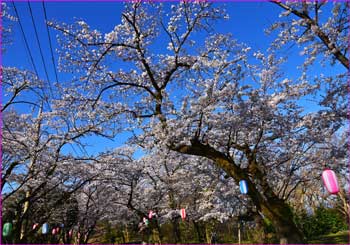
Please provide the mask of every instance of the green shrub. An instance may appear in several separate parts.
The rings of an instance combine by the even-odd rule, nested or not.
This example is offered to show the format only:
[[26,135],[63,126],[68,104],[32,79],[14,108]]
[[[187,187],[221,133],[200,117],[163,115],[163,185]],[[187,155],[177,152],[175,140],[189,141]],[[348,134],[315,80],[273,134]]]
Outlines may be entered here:
[[319,207],[313,215],[309,215],[304,212],[296,217],[296,221],[304,233],[307,239],[313,238],[317,236],[331,233],[335,233],[339,231],[346,230],[347,226],[346,220],[342,216],[336,209],[332,208]]

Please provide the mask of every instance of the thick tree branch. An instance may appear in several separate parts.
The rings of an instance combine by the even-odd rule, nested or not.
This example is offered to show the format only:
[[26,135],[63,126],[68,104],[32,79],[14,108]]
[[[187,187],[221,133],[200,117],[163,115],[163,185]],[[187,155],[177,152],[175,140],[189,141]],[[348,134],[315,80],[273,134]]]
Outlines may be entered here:
[[336,47],[335,43],[330,40],[326,33],[322,31],[317,22],[317,20],[318,19],[314,20],[305,12],[301,12],[279,1],[270,1],[273,3],[288,11],[289,11],[298,17],[305,20],[308,25],[311,26],[315,33],[321,40],[326,47],[335,57],[346,69],[350,69],[349,61],[347,57],[342,53],[338,47]]

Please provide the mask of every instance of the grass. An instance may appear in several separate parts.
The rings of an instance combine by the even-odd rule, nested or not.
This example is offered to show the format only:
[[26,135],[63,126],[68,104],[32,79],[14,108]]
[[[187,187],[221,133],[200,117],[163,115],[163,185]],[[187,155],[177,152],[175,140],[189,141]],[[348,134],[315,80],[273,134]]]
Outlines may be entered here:
[[309,244],[349,244],[349,239],[350,231],[341,231],[333,234],[329,234],[321,236],[316,239],[309,241]]

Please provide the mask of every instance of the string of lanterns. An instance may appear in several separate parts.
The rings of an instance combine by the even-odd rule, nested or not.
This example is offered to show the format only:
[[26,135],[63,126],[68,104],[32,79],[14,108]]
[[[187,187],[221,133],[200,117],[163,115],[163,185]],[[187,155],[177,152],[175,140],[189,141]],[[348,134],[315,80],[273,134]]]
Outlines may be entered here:
[[[7,237],[11,235],[13,228],[13,226],[11,222],[6,222],[3,226],[3,237]],[[48,223],[44,223],[41,227],[41,233],[45,235],[46,234],[48,234],[50,230],[49,225]],[[60,227],[55,227],[51,230],[51,234],[54,235],[55,235],[59,234],[61,230],[62,229],[59,229],[64,227],[64,224],[61,224]],[[32,225],[32,230],[38,229],[39,225],[40,224],[36,223]],[[70,238],[73,234],[73,229],[70,229],[68,233],[68,234]]]
[[[325,186],[327,190],[330,194],[337,194],[340,190],[338,182],[336,175],[334,171],[330,169],[325,169],[322,173],[322,179]],[[240,181],[239,182],[239,187],[241,194],[247,194],[248,192],[248,187],[247,182],[246,180],[242,180]]]
[[[329,169],[325,169],[322,173],[322,179],[325,186],[327,190],[330,194],[336,195],[340,191],[338,181],[336,175],[333,170]],[[11,222],[4,223],[2,233],[3,237],[7,237],[11,235],[13,228],[13,226]],[[246,180],[240,180],[239,183],[239,187],[241,194],[248,194],[248,185]],[[157,217],[157,214],[151,210],[149,210],[148,218],[144,217],[142,222],[147,226],[148,226],[152,218]],[[42,234],[49,234],[49,223],[43,223],[41,230]],[[186,219],[186,212],[185,208],[180,208],[180,215],[183,221]],[[60,231],[60,227],[53,227],[51,234],[56,236]],[[36,222],[32,227],[33,230],[37,229],[40,225]],[[73,234],[73,230],[71,229],[68,234],[70,238]],[[61,228],[65,227],[61,223]],[[78,232],[78,236],[80,235]]]
[[[143,218],[143,222],[147,227],[149,224],[151,219],[158,217],[158,216],[154,211],[150,210],[148,216],[148,218],[144,217]],[[186,219],[186,212],[185,208],[181,208],[179,214],[180,212],[180,215],[183,221]]]

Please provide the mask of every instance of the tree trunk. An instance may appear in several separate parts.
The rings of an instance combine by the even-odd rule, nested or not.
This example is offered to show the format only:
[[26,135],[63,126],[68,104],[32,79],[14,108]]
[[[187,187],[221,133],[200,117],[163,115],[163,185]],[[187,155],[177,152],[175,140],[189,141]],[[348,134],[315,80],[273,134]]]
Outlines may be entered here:
[[30,204],[29,199],[31,195],[31,191],[30,189],[26,191],[26,193],[25,198],[27,199],[24,203],[24,205],[22,217],[21,222],[20,235],[20,239],[21,243],[25,243],[26,241],[26,236],[25,238],[26,233],[26,229],[28,224],[28,216],[29,206]]
[[181,243],[181,234],[180,230],[179,223],[178,219],[174,219],[176,220],[172,220],[172,224],[173,234],[175,241],[175,243]]
[[125,225],[125,229],[124,227],[122,234],[123,232],[123,239],[125,243],[129,243],[130,242],[130,238],[128,229],[127,225]]
[[[172,225],[173,236],[175,240],[175,243],[181,243],[181,234],[179,225],[179,221],[178,218],[176,218],[171,221]],[[169,207],[174,210],[175,209],[177,208],[175,201],[174,192],[172,189],[169,189],[168,195],[169,197]]]
[[193,220],[192,222],[193,222],[194,227],[196,231],[197,237],[197,241],[200,243],[203,241],[201,231],[200,233],[200,228],[198,223]]
[[163,237],[160,226],[158,222],[158,220],[156,224],[156,228],[157,236],[159,237],[157,237],[159,244],[161,244],[163,240]]
[[272,200],[267,200],[267,204],[264,203],[261,210],[264,215],[271,221],[274,226],[278,236],[281,244],[292,243],[304,243],[304,239],[302,234],[296,225],[293,220],[293,216],[292,212],[290,208],[286,203],[279,199],[274,201]]
[[211,235],[207,224],[205,224],[205,230],[206,242],[207,244],[211,244]]
[[340,212],[344,214],[344,217],[346,217],[346,220],[349,221],[350,219],[350,205],[347,199],[346,191],[342,188],[341,188],[339,193],[338,196],[342,204],[340,208]]
[[[302,233],[293,221],[293,214],[288,204],[277,196],[267,182],[266,177],[260,169],[256,161],[255,156],[250,150],[249,147],[240,148],[247,156],[249,163],[249,169],[242,169],[235,164],[234,160],[223,153],[206,144],[203,144],[195,139],[191,141],[191,146],[186,145],[174,148],[172,149],[178,152],[191,155],[195,155],[205,157],[212,160],[214,164],[223,170],[238,183],[243,179],[247,181],[248,187],[248,195],[258,210],[266,217],[270,220],[276,229],[277,235],[282,243],[304,243],[304,238]],[[259,192],[255,183],[260,183],[259,184],[263,191],[263,193]],[[249,175],[254,176],[255,184],[250,178]]]

